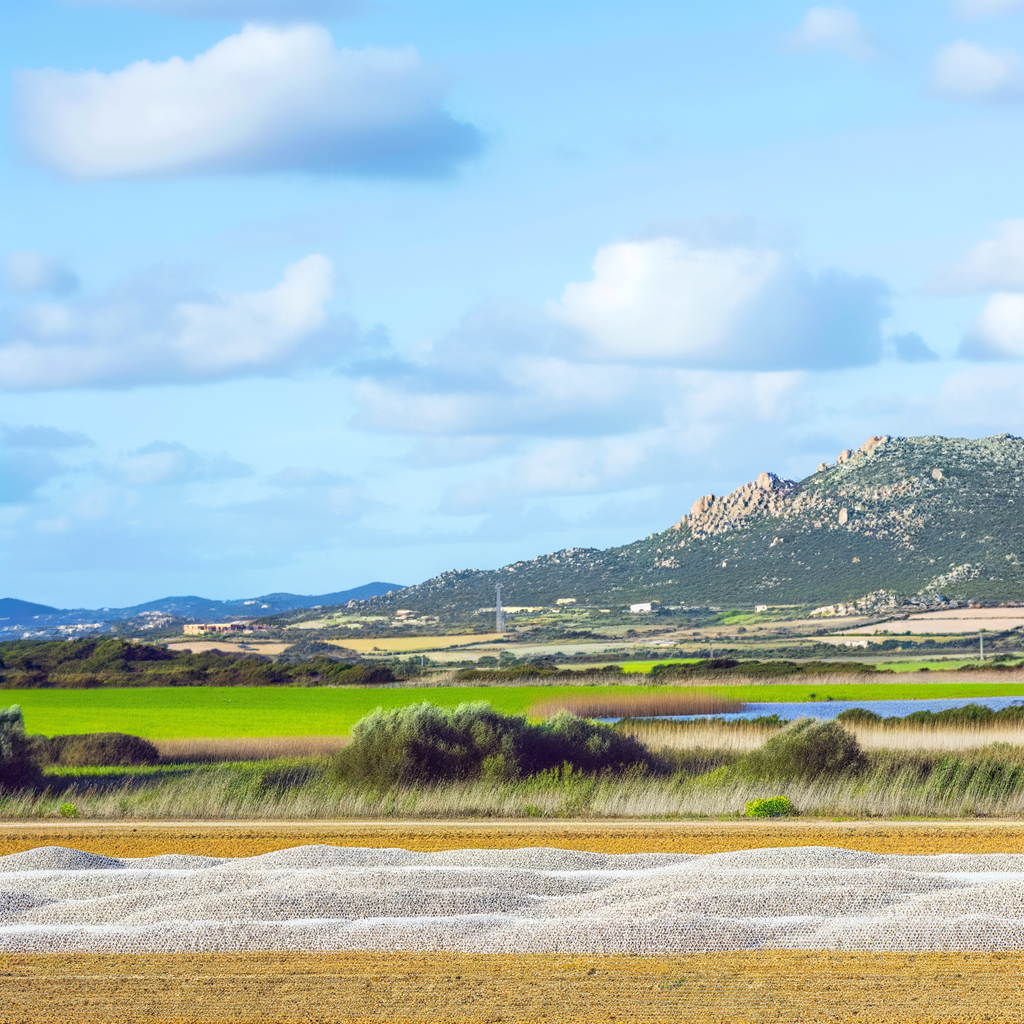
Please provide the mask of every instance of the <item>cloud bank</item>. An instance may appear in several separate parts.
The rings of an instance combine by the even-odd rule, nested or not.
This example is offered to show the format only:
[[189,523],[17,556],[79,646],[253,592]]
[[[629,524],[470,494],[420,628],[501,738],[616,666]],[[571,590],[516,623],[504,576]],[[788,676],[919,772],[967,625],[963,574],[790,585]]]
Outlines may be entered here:
[[772,409],[803,372],[876,364],[885,350],[880,326],[888,313],[886,286],[876,279],[830,271],[816,276],[780,250],[663,237],[604,246],[596,253],[591,280],[567,284],[560,299],[538,310],[483,306],[417,356],[365,366],[355,388],[361,426],[421,435],[595,437],[656,428],[665,422],[666,410],[683,404],[696,411],[719,400]]
[[957,14],[967,19],[979,19],[1013,13],[1024,9],[1024,0],[957,0],[955,7]]
[[5,263],[4,269],[6,285],[10,291],[20,294],[27,294],[35,292],[50,292],[57,295],[67,294],[77,289],[79,283],[77,276],[61,261],[33,251],[23,251],[10,254]]
[[424,67],[415,48],[338,50],[326,29],[308,24],[284,28],[250,25],[191,60],[176,57],[161,63],[141,61],[109,74],[96,71],[73,73],[50,69],[22,71],[16,76],[16,111],[23,146],[37,161],[70,177],[96,179],[293,170],[362,175],[432,175],[450,173],[459,161],[481,150],[481,133],[444,112],[445,87],[438,74]]
[[792,50],[833,50],[857,61],[870,61],[880,57],[880,48],[876,39],[862,26],[855,12],[843,7],[812,6],[807,12],[799,30],[785,38]]
[[220,379],[235,376],[284,373],[302,364],[327,362],[336,357],[351,333],[345,324],[327,332],[326,303],[333,291],[333,267],[327,258],[313,254],[287,267],[281,282],[264,291],[210,295],[188,293],[178,281],[140,280],[121,287],[103,298],[33,304],[20,312],[12,339],[0,346],[0,389],[32,389],[127,385]]
[[951,99],[972,102],[1012,102],[1024,98],[1024,63],[1015,52],[1004,49],[988,49],[978,44],[963,40],[959,40],[938,52],[934,63],[933,86],[938,95]]

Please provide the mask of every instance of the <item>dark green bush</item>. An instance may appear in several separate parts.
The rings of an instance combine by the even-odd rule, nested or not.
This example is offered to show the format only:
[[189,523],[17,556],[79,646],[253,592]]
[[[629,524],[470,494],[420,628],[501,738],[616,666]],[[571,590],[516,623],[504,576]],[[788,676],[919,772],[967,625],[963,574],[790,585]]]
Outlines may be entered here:
[[17,704],[7,708],[0,708],[0,790],[15,790],[33,786],[41,780],[41,771],[31,743],[25,733],[21,709]]
[[158,749],[149,741],[140,737],[117,733],[96,733],[98,734],[62,735],[52,737],[36,736],[31,737],[31,742],[39,758],[45,765],[74,767],[152,765],[158,763],[160,757]]
[[852,708],[839,713],[836,717],[837,722],[853,725],[868,725],[880,723],[885,720],[876,713],[867,709],[859,708]]
[[425,783],[446,779],[470,779],[486,777],[508,779],[531,775],[567,764],[578,771],[589,772],[651,764],[651,757],[639,742],[608,727],[564,712],[540,724],[530,724],[525,717],[503,715],[485,703],[463,704],[450,710],[425,703],[391,710],[379,708],[354,725],[351,743],[336,754],[332,771],[337,778],[383,785]]
[[763,780],[784,780],[815,779],[827,776],[859,771],[864,767],[865,759],[855,738],[835,721],[817,721],[813,719],[801,719],[767,741],[762,747],[747,754],[737,764],[738,773],[745,778]]

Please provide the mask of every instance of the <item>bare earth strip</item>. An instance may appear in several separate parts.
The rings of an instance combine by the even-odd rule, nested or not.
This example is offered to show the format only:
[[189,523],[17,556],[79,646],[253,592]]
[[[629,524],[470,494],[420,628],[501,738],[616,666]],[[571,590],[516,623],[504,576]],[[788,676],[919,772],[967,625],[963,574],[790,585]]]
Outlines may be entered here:
[[1023,954],[863,954],[779,951],[648,958],[621,956],[586,957],[352,953],[322,955],[270,954],[205,954],[136,957],[0,955],[0,1022],[75,1021],[84,1024],[115,1021],[220,1024],[267,1022],[520,1022],[635,1021],[723,1024],[727,1022],[933,1022],[1020,1021]]
[[746,822],[457,821],[343,822],[85,822],[49,820],[44,822],[0,821],[0,856],[42,846],[64,846],[113,857],[146,857],[169,852],[224,857],[245,857],[308,844],[371,847],[394,847],[423,852],[452,849],[510,849],[541,846],[605,853],[706,853],[788,846],[828,846],[882,853],[929,854],[954,853],[1024,853],[1024,823],[1017,821],[997,822]]

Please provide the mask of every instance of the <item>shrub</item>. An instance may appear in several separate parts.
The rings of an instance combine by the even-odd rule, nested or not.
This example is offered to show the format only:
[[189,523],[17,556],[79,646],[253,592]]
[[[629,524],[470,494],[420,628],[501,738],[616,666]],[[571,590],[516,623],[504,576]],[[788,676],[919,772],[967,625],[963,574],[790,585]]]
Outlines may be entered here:
[[79,812],[75,804],[69,802],[65,802],[60,805],[59,812],[60,816],[66,818],[75,818],[79,817]]
[[608,727],[565,712],[534,726],[524,717],[503,715],[484,703],[462,704],[451,710],[424,703],[390,710],[378,708],[353,726],[351,742],[334,757],[333,772],[336,778],[384,785],[426,783],[444,779],[510,779],[568,765],[577,770],[588,772],[650,764],[650,755],[639,742]]
[[850,708],[840,713],[836,716],[836,720],[841,723],[847,723],[851,725],[868,725],[880,723],[884,720],[876,713],[867,709],[859,708]]
[[0,708],[0,789],[14,790],[28,787],[40,782],[41,773],[32,745],[25,734],[23,718],[20,706],[14,705],[6,709]]
[[149,741],[140,737],[117,733],[96,733],[98,734],[60,735],[49,738],[41,736],[31,737],[39,759],[49,765],[73,767],[151,765],[159,762],[159,750]]
[[759,780],[810,779],[859,771],[864,767],[865,759],[855,738],[835,721],[820,722],[813,719],[802,719],[771,738],[761,747],[745,755],[737,764],[738,773],[746,778]]
[[752,800],[746,803],[744,812],[747,817],[767,818],[787,816],[794,813],[791,803],[787,797],[782,796]]

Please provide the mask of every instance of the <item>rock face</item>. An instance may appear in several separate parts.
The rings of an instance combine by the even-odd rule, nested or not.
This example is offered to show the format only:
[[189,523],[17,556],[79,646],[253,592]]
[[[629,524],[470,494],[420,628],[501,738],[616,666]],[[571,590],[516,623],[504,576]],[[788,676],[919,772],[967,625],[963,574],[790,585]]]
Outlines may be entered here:
[[868,595],[885,594],[885,601],[978,600],[1024,601],[1024,440],[1005,434],[983,439],[874,437],[797,483],[767,472],[725,496],[703,495],[674,526],[628,545],[606,550],[572,548],[488,572],[456,571],[369,603],[454,615],[493,605],[494,583],[503,583],[503,599],[514,605],[550,605],[565,595],[602,607],[657,599],[662,605],[853,604]]
[[795,481],[782,479],[773,473],[765,471],[761,473],[755,481],[744,485],[725,497],[717,498],[713,495],[706,495],[698,499],[691,508],[689,516],[684,517],[678,525],[680,529],[685,523],[694,537],[701,538],[741,529],[748,524],[753,517],[765,514],[774,514],[782,509],[784,500],[797,486]]

